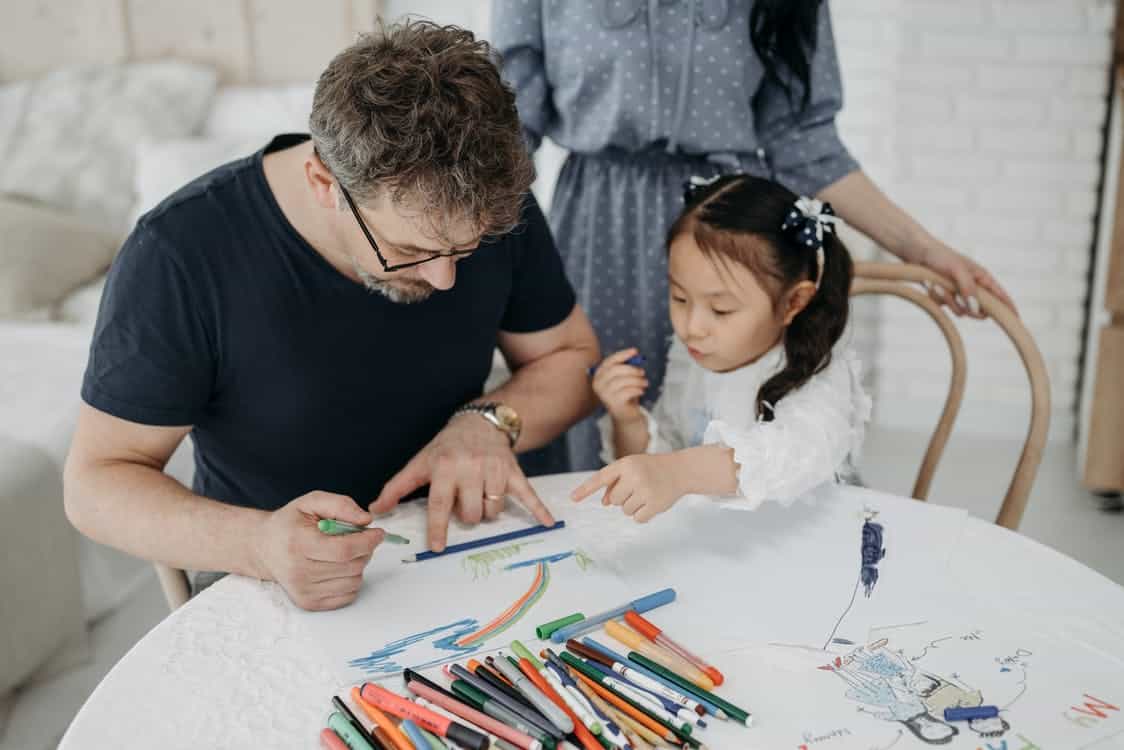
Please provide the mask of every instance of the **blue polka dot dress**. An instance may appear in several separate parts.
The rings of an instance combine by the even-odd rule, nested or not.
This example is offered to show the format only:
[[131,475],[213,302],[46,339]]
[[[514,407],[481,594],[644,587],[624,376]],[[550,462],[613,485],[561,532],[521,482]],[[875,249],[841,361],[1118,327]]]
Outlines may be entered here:
[[[783,87],[767,79],[750,40],[748,20],[753,0],[493,0],[492,41],[502,56],[504,76],[516,89],[519,112],[528,141],[536,148],[544,135],[570,151],[555,188],[549,219],[568,273],[600,339],[604,354],[635,345],[645,354],[651,387],[646,400],[650,404],[659,394],[671,332],[667,309],[666,232],[682,208],[682,184],[689,177],[740,171],[773,178],[799,194],[812,195],[859,167],[838,138],[834,120],[842,105],[842,88],[827,4],[820,9],[817,49],[812,60],[809,105],[801,110],[799,90],[791,101]],[[599,466],[600,442],[592,419],[568,434],[570,467],[557,463],[548,470],[584,470]]]

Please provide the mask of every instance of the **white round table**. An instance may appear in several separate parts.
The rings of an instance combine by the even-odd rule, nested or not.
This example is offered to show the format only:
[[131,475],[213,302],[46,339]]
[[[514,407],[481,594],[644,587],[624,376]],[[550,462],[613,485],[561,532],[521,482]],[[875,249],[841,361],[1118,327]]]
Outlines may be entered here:
[[[295,609],[278,585],[229,575],[165,619],[130,650],[93,692],[72,723],[59,746],[62,750],[93,748],[313,748],[329,710],[328,701],[339,681],[328,669],[316,644],[310,643],[295,620]],[[1124,659],[1124,643],[1115,636],[1124,631],[1124,588],[1072,560],[1021,535],[969,517],[957,549],[950,555],[952,576],[974,592],[989,591],[990,602],[1031,612],[1052,609],[1110,625],[1085,636],[1102,640],[1094,645],[1106,653]],[[578,482],[578,474],[539,478],[533,483],[543,496],[561,497]],[[568,525],[590,531],[600,508],[594,504],[563,509]],[[1124,748],[1124,734],[1094,746]],[[853,492],[842,486],[832,492]],[[905,497],[892,502],[914,503]]]

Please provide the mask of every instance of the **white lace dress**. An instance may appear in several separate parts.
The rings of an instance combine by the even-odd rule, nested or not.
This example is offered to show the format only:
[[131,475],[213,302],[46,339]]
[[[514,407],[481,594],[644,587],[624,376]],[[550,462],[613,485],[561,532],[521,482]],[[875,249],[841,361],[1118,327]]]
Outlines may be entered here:
[[[699,366],[677,337],[670,346],[668,367],[660,397],[647,417],[650,438],[645,452],[658,453],[717,443],[733,449],[738,471],[739,494],[730,498],[739,506],[752,510],[768,499],[786,504],[825,482],[839,481],[853,472],[853,464],[858,458],[872,403],[860,385],[861,364],[846,345],[836,346],[829,366],[775,404],[774,419],[767,422],[757,420],[755,404],[759,387],[783,368],[785,358],[782,346],[775,347],[753,363],[728,373],[716,373]],[[602,459],[610,464],[616,457],[611,418],[606,416],[599,422],[602,444]]]

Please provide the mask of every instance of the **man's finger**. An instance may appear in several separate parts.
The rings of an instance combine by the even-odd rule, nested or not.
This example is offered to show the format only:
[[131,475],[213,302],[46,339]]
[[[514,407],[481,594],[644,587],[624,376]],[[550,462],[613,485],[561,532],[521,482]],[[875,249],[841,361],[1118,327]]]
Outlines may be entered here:
[[478,464],[462,467],[460,475],[457,480],[458,488],[456,492],[458,499],[457,506],[458,516],[462,522],[472,525],[478,524],[484,517],[484,480],[482,474],[482,467]]
[[443,551],[446,545],[448,527],[455,502],[455,492],[454,477],[450,474],[438,471],[433,480],[427,506],[427,542],[430,550],[436,552]]
[[610,464],[597,472],[576,488],[571,494],[571,499],[576,502],[580,502],[598,490],[606,486],[616,478],[616,464]]
[[544,526],[553,526],[555,522],[554,517],[523,474],[517,470],[508,479],[508,489],[511,495],[516,498],[525,509],[529,512]]
[[498,517],[503,512],[506,502],[505,498],[502,494],[496,499],[486,497],[484,501],[484,515],[486,520],[493,520]]
[[372,514],[382,514],[391,511],[403,497],[426,484],[430,478],[430,470],[426,449],[423,449],[400,471],[385,484],[378,498],[370,505],[369,509]]
[[318,532],[305,545],[305,559],[326,563],[346,563],[364,557],[369,557],[385,537],[385,531],[376,527],[359,532],[340,536],[322,534]]
[[335,519],[359,526],[365,526],[372,521],[371,515],[365,511],[349,496],[326,492],[312,492],[295,500],[294,504],[304,514],[320,519]]

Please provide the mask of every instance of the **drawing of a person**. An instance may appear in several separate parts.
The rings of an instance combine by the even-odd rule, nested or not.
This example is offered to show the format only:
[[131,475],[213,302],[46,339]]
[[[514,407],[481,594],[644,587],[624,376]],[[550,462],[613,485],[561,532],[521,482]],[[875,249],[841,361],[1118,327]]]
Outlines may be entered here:
[[825,667],[839,676],[849,686],[845,694],[847,698],[880,710],[873,710],[860,706],[859,710],[885,721],[901,722],[914,736],[928,744],[948,744],[960,731],[933,716],[914,688],[916,681],[916,668],[899,654],[883,647],[887,643],[884,639],[855,650],[846,656],[837,658],[831,665]]

